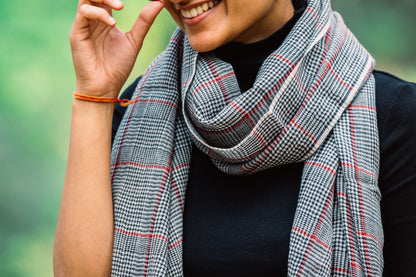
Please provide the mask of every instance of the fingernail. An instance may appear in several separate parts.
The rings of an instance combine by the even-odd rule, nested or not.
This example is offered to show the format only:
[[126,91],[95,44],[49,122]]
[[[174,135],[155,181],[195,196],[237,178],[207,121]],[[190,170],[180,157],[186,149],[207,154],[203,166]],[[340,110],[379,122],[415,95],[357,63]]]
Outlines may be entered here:
[[116,24],[116,20],[111,16],[109,16],[109,23],[112,25]]

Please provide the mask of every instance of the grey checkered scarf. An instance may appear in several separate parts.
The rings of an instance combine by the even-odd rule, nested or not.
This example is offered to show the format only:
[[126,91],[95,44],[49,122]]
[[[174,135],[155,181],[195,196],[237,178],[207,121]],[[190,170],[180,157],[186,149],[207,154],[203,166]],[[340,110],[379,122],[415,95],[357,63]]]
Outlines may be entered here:
[[143,76],[133,96],[135,103],[128,108],[115,139],[112,154],[112,174],[115,223],[112,276],[182,276],[182,225],[186,188],[190,167],[190,154],[193,143],[207,155],[220,170],[233,175],[250,174],[287,163],[305,162],[296,212],[291,233],[288,266],[288,276],[381,276],[383,268],[383,234],[380,216],[380,194],[377,183],[379,155],[375,105],[375,82],[372,75],[373,59],[348,30],[339,14],[331,10],[329,0],[310,0],[307,8],[283,44],[265,60],[251,89],[244,92],[240,90],[231,65],[217,58],[211,53],[198,53],[193,50],[181,30],[175,32],[166,50],[151,65]]

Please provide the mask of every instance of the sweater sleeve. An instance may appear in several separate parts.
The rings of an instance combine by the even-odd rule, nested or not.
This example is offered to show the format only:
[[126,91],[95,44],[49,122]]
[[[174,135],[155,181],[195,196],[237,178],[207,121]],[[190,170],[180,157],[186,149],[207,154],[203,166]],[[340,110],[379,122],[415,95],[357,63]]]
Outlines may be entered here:
[[380,153],[380,170],[379,185],[382,193],[381,210],[385,239],[384,251],[385,265],[385,276],[416,276],[416,237],[413,233],[416,229],[416,84],[404,81],[386,73],[382,73],[377,80],[377,107],[379,115]]
[[[126,111],[127,107],[123,107],[119,104],[117,103],[114,110],[112,124],[112,144],[113,142],[116,134],[120,124]],[[124,91],[120,97],[120,99],[131,99],[132,96],[137,86],[137,85],[141,78],[141,76],[140,76]]]

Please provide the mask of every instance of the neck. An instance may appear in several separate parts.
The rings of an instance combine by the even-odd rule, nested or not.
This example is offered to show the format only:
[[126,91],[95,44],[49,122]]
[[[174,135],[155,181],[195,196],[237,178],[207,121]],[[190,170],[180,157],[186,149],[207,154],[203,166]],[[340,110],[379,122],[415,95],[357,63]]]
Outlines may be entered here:
[[[248,32],[244,35],[236,38],[234,41],[244,43],[246,44],[253,43],[260,41],[268,37],[285,25],[293,16],[295,10],[291,0],[276,0],[271,8],[271,13],[267,14],[265,18],[256,24],[251,27],[251,31]],[[260,32],[257,30],[263,30]]]
[[220,59],[231,64],[233,66],[238,83],[241,91],[245,91],[252,87],[259,69],[267,57],[282,44],[299,18],[300,18],[305,10],[307,5],[306,1],[300,0],[295,0],[294,3],[295,11],[293,16],[285,25],[270,36],[269,37],[255,43],[247,44],[236,42],[232,42],[214,50],[215,55]]

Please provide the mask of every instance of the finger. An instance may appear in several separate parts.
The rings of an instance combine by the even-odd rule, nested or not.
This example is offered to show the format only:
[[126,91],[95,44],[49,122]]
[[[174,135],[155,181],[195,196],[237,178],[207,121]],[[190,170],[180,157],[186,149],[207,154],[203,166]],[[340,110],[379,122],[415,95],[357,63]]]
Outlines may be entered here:
[[97,7],[92,5],[85,4],[80,7],[79,11],[80,17],[77,19],[80,20],[80,27],[84,27],[89,24],[89,21],[94,20],[99,21],[109,26],[114,26],[116,23],[116,21],[107,10],[101,7]]
[[133,40],[135,44],[140,48],[146,35],[154,21],[157,16],[163,8],[164,6],[163,2],[159,0],[160,1],[153,1],[146,5],[141,11],[138,17],[131,30],[127,33]]
[[124,4],[119,0],[80,0],[78,4],[78,8],[85,4],[89,5],[94,4],[106,7],[108,10],[108,8],[116,10],[121,10],[124,6]]

